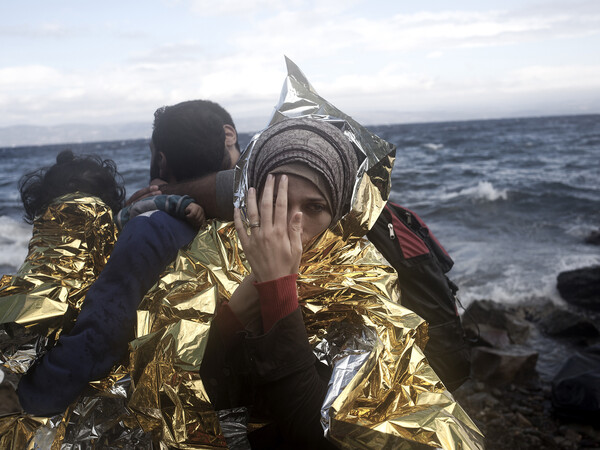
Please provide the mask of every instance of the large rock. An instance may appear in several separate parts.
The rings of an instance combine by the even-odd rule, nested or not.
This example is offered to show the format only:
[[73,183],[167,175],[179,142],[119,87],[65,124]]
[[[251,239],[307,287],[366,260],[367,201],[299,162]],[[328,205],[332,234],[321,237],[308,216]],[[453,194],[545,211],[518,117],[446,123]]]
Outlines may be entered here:
[[600,245],[600,230],[595,230],[590,233],[585,239],[585,243],[591,244],[594,245]]
[[530,336],[531,325],[527,322],[506,311],[505,307],[499,303],[489,300],[478,300],[471,303],[463,316],[463,321],[467,327],[471,327],[472,323],[488,325],[493,328],[506,330],[512,343],[519,344],[524,344]]
[[584,352],[577,353],[568,360],[556,375],[552,383],[552,403],[559,416],[572,420],[588,422],[596,424],[600,423],[600,346],[595,346]]
[[596,310],[600,310],[600,266],[594,266],[560,273],[557,278],[557,288],[562,298],[566,301],[572,304],[583,307]]
[[538,353],[524,348],[513,346],[513,347],[502,349],[497,349],[486,347],[476,347],[472,349],[472,372],[474,377],[479,380],[494,384],[525,383],[532,381],[536,381],[538,377],[535,367],[538,359]]
[[510,339],[506,330],[498,328],[485,324],[480,323],[477,330],[473,328],[470,328],[471,334],[477,337],[477,345],[481,345],[496,348],[504,348],[510,346]]
[[545,333],[551,336],[581,339],[594,338],[600,336],[600,331],[593,321],[586,317],[580,314],[559,308],[555,308],[545,316],[540,322],[540,324]]

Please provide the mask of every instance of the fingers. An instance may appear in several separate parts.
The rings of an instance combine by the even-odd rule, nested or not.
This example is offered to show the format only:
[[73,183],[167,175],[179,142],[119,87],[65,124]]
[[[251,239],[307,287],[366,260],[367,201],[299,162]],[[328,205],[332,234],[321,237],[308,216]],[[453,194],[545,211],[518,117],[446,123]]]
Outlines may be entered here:
[[248,219],[250,224],[255,224],[260,223],[260,217],[257,204],[256,192],[256,188],[249,188],[247,198],[247,209]]
[[302,224],[302,212],[295,213],[290,222],[289,229],[288,233],[289,233],[290,244],[292,252],[297,258],[298,265],[303,251],[302,236],[303,229]]
[[273,222],[272,223],[273,209],[273,204],[274,182],[275,178],[272,174],[268,174],[262,194],[261,198],[260,211],[260,221],[262,228],[268,231],[271,229]]
[[201,227],[206,220],[203,208],[199,205],[192,203],[185,209],[186,219],[190,222],[196,227]]
[[160,187],[161,186],[167,184],[167,182],[160,178],[155,178],[150,181],[150,186],[155,185]]
[[245,227],[243,223],[241,218],[241,214],[239,208],[234,208],[234,222],[237,233],[243,249],[247,248],[248,239],[248,235]]
[[278,191],[276,202],[275,210],[274,225],[283,228],[283,229],[287,228],[288,188],[288,178],[286,175],[282,175],[279,182]]

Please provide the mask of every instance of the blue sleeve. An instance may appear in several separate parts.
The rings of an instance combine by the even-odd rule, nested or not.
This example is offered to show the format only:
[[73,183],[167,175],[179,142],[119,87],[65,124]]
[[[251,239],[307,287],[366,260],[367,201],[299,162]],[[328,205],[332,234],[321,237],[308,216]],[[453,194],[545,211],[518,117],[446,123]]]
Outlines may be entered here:
[[159,209],[164,211],[174,217],[184,220],[186,217],[185,209],[192,203],[195,202],[193,198],[187,195],[180,195],[170,194],[165,196],[163,204],[159,206]]
[[187,195],[162,194],[143,199],[121,209],[116,215],[114,221],[120,231],[131,219],[137,216],[150,211],[158,210],[163,211],[176,218],[186,220],[185,210],[189,204],[193,203],[194,199]]
[[163,270],[175,257],[179,249],[193,239],[195,232],[190,226],[162,212],[157,211],[149,216],[139,216],[131,220],[120,235],[107,264],[94,284],[90,287],[75,325],[69,334],[61,336],[55,347],[50,350],[21,378],[18,388],[19,401],[26,412],[41,416],[49,416],[63,412],[83,391],[89,382],[106,376],[114,365],[126,358],[128,351],[128,342],[133,338],[137,307],[145,294],[158,279]]

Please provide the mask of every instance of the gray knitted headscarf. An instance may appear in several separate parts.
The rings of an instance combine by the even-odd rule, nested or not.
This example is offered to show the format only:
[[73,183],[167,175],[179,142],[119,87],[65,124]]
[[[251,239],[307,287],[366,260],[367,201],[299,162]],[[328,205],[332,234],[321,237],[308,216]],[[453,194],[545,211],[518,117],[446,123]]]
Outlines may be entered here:
[[338,128],[333,125],[323,121],[305,118],[296,118],[282,121],[266,129],[257,139],[248,162],[248,184],[260,191],[266,181],[267,175],[282,166],[304,164],[317,173],[324,182],[319,184],[324,185],[327,192],[324,192],[332,208],[333,224],[348,211],[358,168],[357,156],[350,142]]

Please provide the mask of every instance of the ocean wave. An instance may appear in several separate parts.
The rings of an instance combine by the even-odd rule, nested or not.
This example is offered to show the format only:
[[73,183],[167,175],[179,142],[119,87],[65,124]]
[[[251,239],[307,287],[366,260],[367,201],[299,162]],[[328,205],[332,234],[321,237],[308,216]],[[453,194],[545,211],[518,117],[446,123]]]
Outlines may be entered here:
[[444,146],[443,144],[439,143],[427,143],[420,145],[424,148],[431,150],[439,150],[443,148]]
[[459,197],[468,197],[477,200],[490,201],[507,200],[508,196],[508,189],[496,189],[491,182],[485,181],[479,181],[477,186],[465,188],[457,192],[450,193],[446,193],[441,196],[442,200],[447,200]]
[[465,308],[475,300],[486,299],[505,304],[514,304],[533,299],[542,298],[550,300],[559,305],[564,303],[556,287],[558,274],[562,272],[600,264],[600,256],[596,254],[568,253],[556,254],[554,259],[547,259],[534,265],[534,260],[529,265],[521,261],[515,264],[506,264],[502,270],[494,264],[489,264],[487,268],[484,259],[475,257],[467,262],[462,273],[452,274],[449,275],[459,286],[459,296]]
[[[514,304],[537,298],[544,298],[559,304],[562,300],[556,288],[556,272],[548,267],[541,273],[531,268],[525,268],[521,263],[516,264],[507,264],[501,269],[494,264],[490,267],[479,266],[474,273],[462,276],[458,275],[454,280],[459,286],[459,296],[465,308],[475,300],[487,299],[504,304]],[[486,263],[480,260],[480,264]],[[495,273],[492,277],[490,272]]]
[[32,234],[32,226],[7,216],[0,216],[0,266],[7,266],[16,269],[21,265],[27,255],[28,248],[28,244]]
[[591,234],[599,230],[597,222],[593,224],[591,223],[580,223],[576,224],[571,224],[567,227],[565,231],[567,235],[572,236],[578,238],[582,240],[586,238]]

